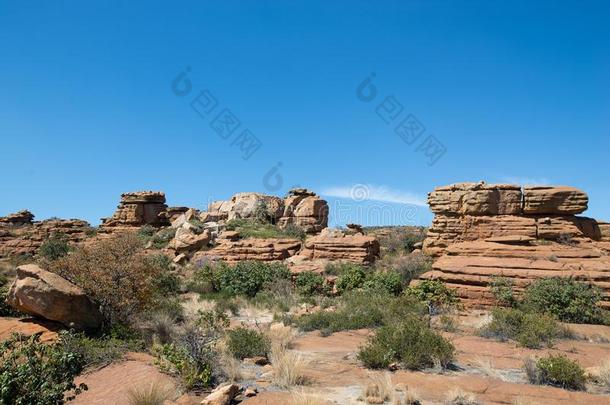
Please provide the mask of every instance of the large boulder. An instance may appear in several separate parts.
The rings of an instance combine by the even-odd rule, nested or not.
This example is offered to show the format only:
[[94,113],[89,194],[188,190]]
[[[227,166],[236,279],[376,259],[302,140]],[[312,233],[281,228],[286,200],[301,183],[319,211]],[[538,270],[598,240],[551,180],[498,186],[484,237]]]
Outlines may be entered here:
[[284,209],[281,217],[278,223],[280,227],[285,227],[292,224],[297,226],[309,233],[317,233],[327,227],[329,208],[327,202],[312,192],[306,189],[298,188],[290,191],[284,202]]
[[437,214],[484,215],[508,215],[519,214],[521,211],[521,204],[522,194],[520,186],[509,184],[488,184],[484,182],[477,183],[458,183],[437,188],[428,195],[428,201],[431,211]]
[[558,186],[535,186],[524,188],[524,197],[523,214],[578,214],[584,212],[588,206],[588,197],[586,193],[574,187]]
[[273,238],[265,239],[250,238],[246,239],[239,239],[235,232],[229,231],[225,231],[217,241],[217,244],[212,249],[200,251],[195,253],[192,260],[195,262],[210,260],[219,260],[231,263],[248,260],[265,261],[281,261],[296,255],[301,248],[301,241],[296,239],[277,239]]
[[252,192],[242,192],[232,196],[230,200],[222,201],[217,201],[209,204],[207,212],[201,214],[200,218],[203,222],[251,218],[257,217],[260,213],[260,208],[264,207],[267,212],[268,219],[275,223],[281,216],[284,209],[284,201],[279,197]]
[[17,267],[17,276],[10,288],[7,297],[7,302],[14,308],[25,313],[61,323],[79,330],[93,330],[99,328],[102,321],[102,317],[97,306],[87,297],[82,289],[58,275],[45,270],[37,265],[31,264]]
[[360,234],[347,235],[337,229],[326,228],[318,235],[313,236],[306,239],[304,246],[298,256],[312,260],[325,259],[331,261],[343,261],[366,265],[372,264],[376,260],[380,253],[380,247],[378,239],[373,236],[368,236]]

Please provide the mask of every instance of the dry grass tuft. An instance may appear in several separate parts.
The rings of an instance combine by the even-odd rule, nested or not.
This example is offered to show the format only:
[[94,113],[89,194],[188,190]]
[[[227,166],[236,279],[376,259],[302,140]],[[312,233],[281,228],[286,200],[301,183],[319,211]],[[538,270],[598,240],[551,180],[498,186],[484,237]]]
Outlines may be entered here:
[[129,405],[163,405],[164,402],[171,397],[172,391],[171,387],[158,381],[155,381],[146,386],[136,387],[130,389],[127,394]]
[[447,394],[445,402],[445,405],[480,405],[481,403],[477,400],[475,395],[473,393],[467,392],[459,388],[455,388],[450,391]]
[[292,342],[296,336],[296,330],[290,327],[291,326],[286,326],[282,323],[273,323],[270,327],[266,334],[271,341],[273,347],[277,347],[281,350],[290,349]]
[[301,392],[297,392],[292,395],[291,402],[292,405],[327,405],[330,403],[321,397],[316,395],[308,394]]
[[391,379],[388,373],[376,373],[370,375],[370,380],[364,388],[362,396],[367,403],[376,404],[385,402],[392,399],[394,391]]
[[278,386],[284,388],[289,388],[296,385],[302,385],[306,383],[306,378],[304,373],[305,369],[309,362],[299,353],[276,346],[272,348],[271,353],[270,360],[273,367],[273,383]]
[[521,397],[517,397],[512,401],[511,405],[539,405],[539,403],[533,401],[527,398]]
[[421,405],[421,400],[419,396],[415,390],[410,390],[408,389],[403,392],[394,392],[393,394],[392,405]]
[[610,390],[610,360],[606,360],[599,369],[598,375],[598,379],[599,383],[603,385],[606,389]]
[[479,370],[484,374],[489,377],[498,379],[502,379],[502,375],[498,370],[493,367],[493,364],[490,358],[483,358],[477,357],[475,360],[476,366],[477,364]]

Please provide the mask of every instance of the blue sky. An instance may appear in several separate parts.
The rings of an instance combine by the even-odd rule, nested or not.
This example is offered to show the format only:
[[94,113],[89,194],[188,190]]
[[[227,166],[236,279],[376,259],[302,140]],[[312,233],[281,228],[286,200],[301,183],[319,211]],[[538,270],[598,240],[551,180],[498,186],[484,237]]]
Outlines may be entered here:
[[[0,99],[0,139],[2,143],[0,215],[28,207],[40,219],[52,216],[84,218],[95,224],[112,213],[122,192],[142,189],[165,190],[169,204],[203,207],[211,200],[224,199],[241,190],[281,194],[294,185],[305,186],[325,195],[330,201],[334,224],[354,221],[366,223],[428,223],[432,217],[422,202],[433,187],[460,181],[502,181],[575,185],[590,194],[589,216],[610,220],[608,163],[610,109],[610,7],[602,2],[399,1],[183,2],[4,2],[0,4],[0,73],[3,95]],[[213,122],[227,108],[240,123],[233,133],[216,133]],[[394,131],[403,122],[418,124],[403,139]],[[190,105],[196,99],[202,112],[202,90],[210,102],[201,116]],[[185,72],[190,88],[171,85],[178,75]],[[357,89],[373,73],[371,84]]]

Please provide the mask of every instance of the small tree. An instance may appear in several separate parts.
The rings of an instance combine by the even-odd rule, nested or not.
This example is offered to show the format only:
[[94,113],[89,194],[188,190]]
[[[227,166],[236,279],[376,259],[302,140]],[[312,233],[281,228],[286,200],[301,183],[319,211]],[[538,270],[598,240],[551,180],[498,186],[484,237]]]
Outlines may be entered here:
[[158,280],[162,279],[165,270],[146,257],[144,253],[141,240],[134,234],[125,234],[109,239],[100,241],[95,244],[78,249],[71,254],[56,261],[53,265],[53,270],[82,288],[88,296],[99,304],[108,326],[119,324],[126,325],[132,322],[137,315],[154,307],[160,295],[158,287]]

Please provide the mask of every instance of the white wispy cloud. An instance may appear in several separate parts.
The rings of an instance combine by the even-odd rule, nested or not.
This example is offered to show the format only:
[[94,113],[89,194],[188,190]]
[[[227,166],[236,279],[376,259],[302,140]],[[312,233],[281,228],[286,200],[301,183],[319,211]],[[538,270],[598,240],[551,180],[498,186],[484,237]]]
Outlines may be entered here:
[[553,183],[549,179],[542,177],[533,178],[533,177],[506,176],[505,176],[501,178],[501,181],[507,183],[511,183],[519,185],[528,186],[549,185]]
[[353,185],[329,187],[322,190],[320,194],[327,196],[350,199],[357,201],[364,201],[366,200],[393,203],[407,204],[419,206],[427,206],[426,197],[421,195],[401,190],[392,189],[388,187],[368,184],[353,184]]

